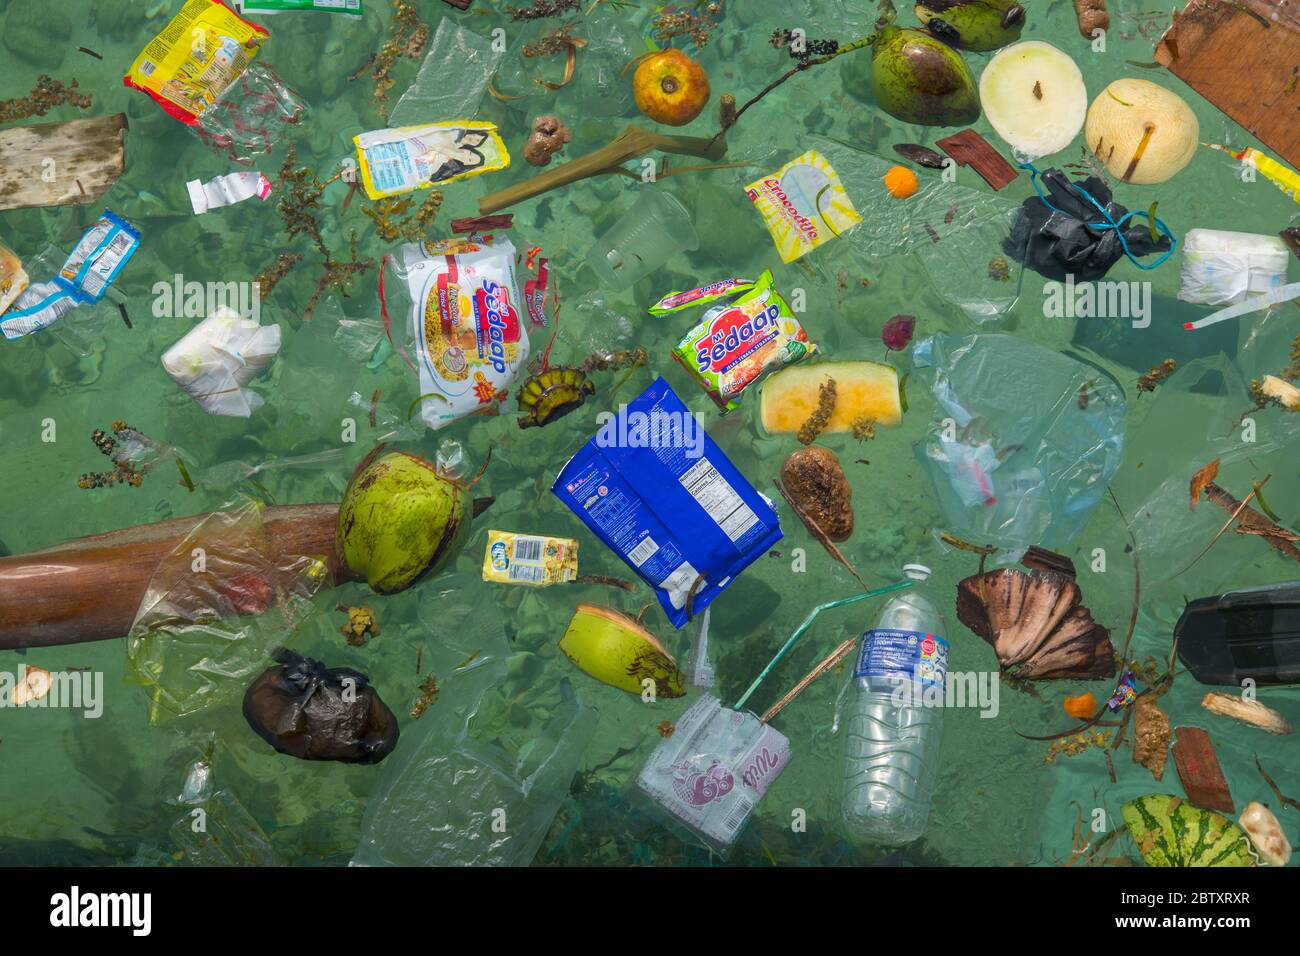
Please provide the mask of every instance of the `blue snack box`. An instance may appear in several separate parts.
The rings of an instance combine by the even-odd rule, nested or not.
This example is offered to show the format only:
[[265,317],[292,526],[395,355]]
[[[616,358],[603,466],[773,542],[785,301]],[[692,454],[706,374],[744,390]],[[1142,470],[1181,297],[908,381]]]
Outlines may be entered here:
[[778,516],[771,503],[758,493],[723,454],[663,378],[659,378],[619,413],[602,412],[600,431],[564,466],[552,487],[553,492],[652,587],[671,622],[680,629],[687,621],[686,601],[701,572],[705,575],[692,600],[692,612],[698,615],[735,576],[782,538]]

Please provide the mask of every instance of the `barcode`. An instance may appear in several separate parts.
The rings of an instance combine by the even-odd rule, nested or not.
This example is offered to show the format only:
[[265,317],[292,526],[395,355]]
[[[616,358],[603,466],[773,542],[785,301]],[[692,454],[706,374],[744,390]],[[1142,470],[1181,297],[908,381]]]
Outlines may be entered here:
[[142,75],[147,77],[152,75],[156,69],[156,64],[147,59],[142,61],[139,67],[139,71]]
[[634,548],[628,553],[627,558],[634,566],[639,567],[659,550],[659,546],[651,537],[647,536]]
[[757,517],[726,480],[707,459],[702,459],[681,475],[680,483],[731,540],[736,542],[758,521]]
[[746,820],[754,805],[753,801],[743,796],[739,796],[733,802],[733,806],[729,814],[722,822],[723,827],[734,834]]
[[507,574],[509,579],[519,581],[524,581],[538,583],[543,581],[544,573],[544,568],[539,566],[527,565],[516,565],[510,565]]
[[543,541],[540,537],[517,537],[514,544],[514,560],[518,561],[535,563],[540,561]]

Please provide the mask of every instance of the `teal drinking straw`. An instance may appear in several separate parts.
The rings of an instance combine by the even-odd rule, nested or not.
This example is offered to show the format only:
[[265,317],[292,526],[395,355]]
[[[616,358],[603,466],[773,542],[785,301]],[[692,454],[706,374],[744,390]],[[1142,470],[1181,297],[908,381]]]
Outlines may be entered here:
[[914,584],[911,580],[904,580],[896,583],[856,595],[822,604],[814,608],[753,682],[744,694],[737,702],[734,709],[739,711],[764,680],[811,626],[818,615],[823,611],[836,608],[909,588]]

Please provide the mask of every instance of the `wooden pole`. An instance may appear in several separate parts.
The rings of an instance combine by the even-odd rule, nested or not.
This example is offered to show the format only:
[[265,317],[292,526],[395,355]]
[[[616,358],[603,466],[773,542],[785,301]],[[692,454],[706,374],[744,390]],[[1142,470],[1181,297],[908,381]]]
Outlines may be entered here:
[[[149,583],[160,564],[209,515],[195,515],[75,540],[51,549],[0,559],[0,649],[61,645],[116,638],[128,633]],[[344,580],[334,546],[338,504],[268,506],[264,522],[271,561],[307,555],[324,557],[331,575],[331,586]]]

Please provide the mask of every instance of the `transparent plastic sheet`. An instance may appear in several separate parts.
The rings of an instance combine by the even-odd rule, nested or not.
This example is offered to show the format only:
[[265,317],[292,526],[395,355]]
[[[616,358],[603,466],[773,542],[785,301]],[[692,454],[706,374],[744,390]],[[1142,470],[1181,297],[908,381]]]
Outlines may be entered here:
[[180,852],[179,863],[198,866],[284,866],[265,832],[233,791],[219,780],[218,755],[225,766],[227,758],[225,750],[212,736],[200,748],[188,748],[190,760],[179,783],[179,791],[167,801],[183,809],[183,813],[170,828],[169,834]]
[[282,140],[286,127],[301,123],[309,109],[304,99],[281,82],[275,70],[268,64],[254,62],[229,86],[215,102],[200,114],[198,125],[192,128],[201,141],[215,151],[238,163],[252,166],[257,156],[271,152],[275,144]]
[[[1262,537],[1228,531],[1202,556],[1231,514],[1203,497],[1193,510],[1190,502],[1191,477],[1215,459],[1219,459],[1217,483],[1241,502],[1246,499],[1255,483],[1272,476],[1261,492],[1267,502],[1277,506],[1283,527],[1300,517],[1296,510],[1285,506],[1300,497],[1300,476],[1294,471],[1295,443],[1300,437],[1300,417],[1275,408],[1252,411],[1247,383],[1231,360],[1223,355],[1187,363],[1145,399],[1144,417],[1133,425],[1130,437],[1134,460],[1115,478],[1114,491],[1126,510],[1140,555],[1149,562],[1143,568],[1143,596],[1154,601],[1164,599],[1175,609],[1187,598],[1219,593],[1240,586],[1245,575],[1258,582],[1262,569],[1273,582],[1298,576],[1300,565],[1271,549]],[[1142,448],[1165,448],[1158,463],[1144,460]],[[1254,442],[1242,441],[1244,418],[1253,419]],[[1260,511],[1260,504],[1253,500],[1249,506]]]
[[493,41],[456,25],[451,17],[441,20],[415,79],[393,108],[388,125],[393,128],[439,121],[475,118],[488,84],[504,54],[493,50]]
[[[836,171],[853,203],[865,220],[842,237],[861,252],[873,258],[921,248],[925,244],[936,244],[930,230],[938,234],[942,243],[970,227],[1000,221],[1018,208],[1019,204],[999,194],[970,188],[944,180],[940,171],[924,170],[918,173],[920,187],[914,195],[902,200],[893,198],[882,180],[889,168],[903,163],[901,157],[892,159],[871,154],[829,137],[814,135],[807,137],[809,147],[823,154]],[[990,247],[983,266],[986,272],[988,260],[1002,252],[999,241]]]
[[263,505],[252,501],[208,516],[157,566],[127,638],[127,681],[145,686],[151,700],[150,719],[154,725],[241,697],[252,677],[267,667],[271,655],[315,610],[311,598],[327,579],[324,566],[316,557],[303,556],[279,563],[272,561]]
[[421,719],[405,729],[399,750],[385,762],[383,773],[369,797],[353,865],[526,865],[531,861],[567,794],[595,725],[595,716],[578,702],[566,679],[539,690],[531,653],[512,654],[506,635],[507,610],[499,606],[476,607],[456,606],[449,597],[465,582],[454,577],[444,580],[442,590],[426,589],[420,611],[422,621],[435,622],[437,638],[426,645],[425,672],[436,676],[440,693]]
[[200,470],[191,468],[196,484],[225,491],[233,490],[249,494],[265,494],[264,484],[267,475],[278,472],[305,472],[310,475],[319,474],[322,470],[333,469],[341,476],[348,474],[347,469],[356,455],[345,447],[297,456],[264,459],[255,464],[239,459],[222,462]]
[[1124,443],[1126,406],[1123,388],[1102,370],[1052,350],[1007,335],[935,336],[916,344],[913,355],[917,369],[928,380],[938,407],[926,438],[916,446],[917,455],[932,481],[951,532],[971,542],[1007,547],[1036,545],[1059,550],[1069,545],[1086,524],[1118,468]]

